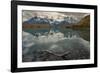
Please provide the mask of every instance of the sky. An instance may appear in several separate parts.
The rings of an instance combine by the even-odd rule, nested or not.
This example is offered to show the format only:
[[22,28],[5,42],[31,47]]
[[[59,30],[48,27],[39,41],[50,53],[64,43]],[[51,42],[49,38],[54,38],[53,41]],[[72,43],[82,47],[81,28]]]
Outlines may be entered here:
[[65,17],[73,17],[77,19],[80,19],[87,15],[90,15],[87,13],[82,13],[68,12],[55,12],[41,11],[37,11],[27,10],[23,10],[22,12],[23,18],[23,22],[26,21],[31,18],[35,16],[37,16],[43,18],[47,18],[52,19],[50,18],[55,19],[59,19],[57,18],[61,19]]

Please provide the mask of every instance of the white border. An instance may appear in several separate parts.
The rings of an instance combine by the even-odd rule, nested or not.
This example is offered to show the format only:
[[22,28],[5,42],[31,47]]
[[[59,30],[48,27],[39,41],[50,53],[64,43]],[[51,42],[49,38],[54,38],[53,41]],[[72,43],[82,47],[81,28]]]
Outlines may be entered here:
[[[51,7],[44,7],[40,6],[42,7],[38,6],[27,6],[19,5],[18,8],[18,13],[17,11],[18,15],[18,19],[17,20],[18,26],[17,30],[18,34],[17,38],[18,36],[17,44],[18,48],[17,57],[18,62],[17,60],[18,68],[32,67],[36,67],[51,66],[66,65],[70,65],[85,64],[93,64],[94,62],[94,34],[93,36],[94,32],[94,10],[90,9],[85,9],[71,8],[65,8]],[[90,59],[88,60],[74,60],[64,61],[66,60],[62,61],[51,61],[45,62],[47,61],[43,62],[24,62],[23,64],[22,59],[22,10],[37,10],[41,11],[39,10],[44,11],[53,11],[68,12],[77,12],[86,13],[90,13],[90,41],[91,39],[90,44]]]

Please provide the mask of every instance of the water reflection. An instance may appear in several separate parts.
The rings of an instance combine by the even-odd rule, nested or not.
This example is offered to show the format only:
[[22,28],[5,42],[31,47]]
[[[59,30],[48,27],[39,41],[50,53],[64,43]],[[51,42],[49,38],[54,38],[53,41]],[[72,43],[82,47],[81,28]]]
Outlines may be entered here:
[[75,31],[72,29],[61,29],[53,27],[54,28],[49,29],[51,30],[46,29],[34,30],[30,29],[32,30],[24,30],[23,33],[23,44],[22,42],[23,46],[23,62],[38,61],[45,61],[49,60],[47,61],[62,60],[69,60],[84,59],[89,59],[90,57],[90,46],[89,41],[85,40],[82,36],[81,38],[80,32],[82,31],[77,30],[79,31]]

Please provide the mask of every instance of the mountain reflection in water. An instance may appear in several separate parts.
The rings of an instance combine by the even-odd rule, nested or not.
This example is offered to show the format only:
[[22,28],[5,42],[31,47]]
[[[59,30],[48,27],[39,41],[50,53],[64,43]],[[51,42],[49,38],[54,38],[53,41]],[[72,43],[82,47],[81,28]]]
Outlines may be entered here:
[[[89,59],[90,57],[90,44],[88,38],[86,39],[83,37],[80,36],[84,35],[80,33],[81,31],[74,31],[71,29],[65,29],[67,30],[61,29],[60,31],[56,30],[50,30],[50,31],[46,29],[44,30],[40,29],[42,30],[35,30],[29,29],[31,30],[27,29],[29,30],[24,30],[22,34],[22,39],[23,37],[22,43],[22,47],[23,47],[22,51],[23,59],[22,57],[23,62],[27,62],[40,61],[48,61],[63,60],[70,60],[85,59]],[[82,31],[82,32],[87,33],[87,31],[89,32],[89,30],[85,30],[86,31]]]

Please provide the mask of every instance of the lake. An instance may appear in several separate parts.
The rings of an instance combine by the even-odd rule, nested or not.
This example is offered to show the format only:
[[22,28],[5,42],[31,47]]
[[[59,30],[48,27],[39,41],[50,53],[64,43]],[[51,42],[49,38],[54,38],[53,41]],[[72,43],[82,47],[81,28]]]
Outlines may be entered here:
[[90,57],[90,29],[88,28],[79,28],[75,29],[68,28],[64,29],[36,29],[38,30],[34,29],[24,29],[23,32],[23,42],[22,40],[23,47],[22,45],[23,49],[22,51],[23,57],[23,62],[30,62],[43,61],[47,61],[64,60],[70,60],[85,59],[89,59]]

